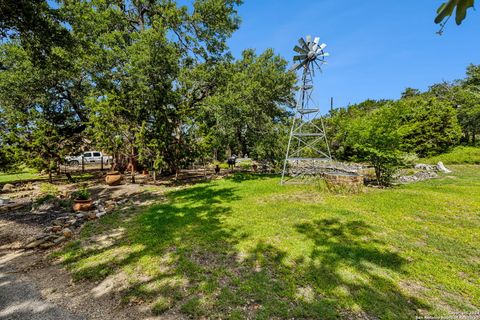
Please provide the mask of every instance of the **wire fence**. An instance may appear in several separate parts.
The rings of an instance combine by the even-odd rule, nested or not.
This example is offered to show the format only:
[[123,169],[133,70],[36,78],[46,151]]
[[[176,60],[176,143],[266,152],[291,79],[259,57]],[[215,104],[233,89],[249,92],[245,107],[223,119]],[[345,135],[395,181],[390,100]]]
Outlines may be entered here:
[[81,173],[92,171],[98,171],[109,170],[111,167],[111,158],[102,156],[97,159],[93,160],[89,160],[88,158],[82,156],[78,159],[67,161],[63,164],[58,165],[62,173],[74,173],[83,172]]

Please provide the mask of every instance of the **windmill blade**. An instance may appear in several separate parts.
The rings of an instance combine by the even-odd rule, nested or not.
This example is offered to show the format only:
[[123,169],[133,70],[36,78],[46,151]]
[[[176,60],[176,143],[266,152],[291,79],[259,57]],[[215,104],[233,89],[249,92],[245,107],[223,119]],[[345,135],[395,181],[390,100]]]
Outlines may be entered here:
[[297,55],[293,57],[294,62],[295,61],[298,61],[303,60],[307,58],[307,55],[305,54],[301,55]]
[[331,55],[327,52],[323,52],[320,54],[317,55],[320,56],[327,57]]
[[[321,65],[316,61],[314,61],[314,62],[320,71],[322,74],[323,72],[321,68]],[[313,67],[312,69],[314,69]]]
[[293,70],[297,70],[301,68],[307,64],[308,62],[308,60],[303,60],[303,61],[298,63],[292,67]]
[[302,61],[297,63],[293,65],[291,69],[289,70],[294,71],[299,70],[301,68],[308,62],[308,60],[304,60]]
[[315,37],[314,39],[314,43],[318,45],[318,44],[320,40],[320,38],[319,37]]
[[299,44],[301,48],[302,48],[306,51],[308,51],[308,46],[304,39],[302,38],[301,37],[298,41]]
[[300,63],[297,63],[295,64],[291,67],[289,71],[295,71],[299,69]]
[[324,43],[323,43],[318,47],[322,50],[324,49],[328,46]]
[[312,47],[312,51],[316,52],[317,53],[318,46],[315,42],[314,45]]
[[296,53],[304,54],[308,54],[308,51],[298,46],[295,46],[294,49],[294,51],[298,52]]
[[306,38],[307,45],[308,44],[310,44],[311,40],[311,35],[307,35]]

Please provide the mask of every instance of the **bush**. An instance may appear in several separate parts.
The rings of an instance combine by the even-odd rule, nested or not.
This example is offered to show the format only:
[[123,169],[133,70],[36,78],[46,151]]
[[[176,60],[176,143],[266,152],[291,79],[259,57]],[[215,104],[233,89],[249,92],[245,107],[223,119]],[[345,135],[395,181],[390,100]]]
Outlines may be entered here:
[[91,196],[91,194],[86,187],[82,187],[81,189],[72,193],[72,199],[79,200],[89,200]]
[[45,194],[36,199],[34,205],[39,206],[50,201],[55,198],[55,196],[51,194]]
[[401,118],[401,126],[398,130],[401,137],[401,150],[410,153],[414,152],[421,157],[438,154],[444,152],[454,145],[457,144],[461,136],[461,128],[458,123],[456,111],[449,103],[440,101],[436,99],[425,100],[425,98],[411,98],[398,101],[392,105],[396,109],[395,116]]
[[404,154],[400,150],[401,140],[401,136],[398,130],[400,123],[395,106],[388,104],[371,112],[363,117],[355,119],[350,123],[348,136],[346,142],[355,152],[352,158],[357,161],[363,162],[367,162],[374,167],[377,181],[381,185],[389,185],[396,168],[403,165]]

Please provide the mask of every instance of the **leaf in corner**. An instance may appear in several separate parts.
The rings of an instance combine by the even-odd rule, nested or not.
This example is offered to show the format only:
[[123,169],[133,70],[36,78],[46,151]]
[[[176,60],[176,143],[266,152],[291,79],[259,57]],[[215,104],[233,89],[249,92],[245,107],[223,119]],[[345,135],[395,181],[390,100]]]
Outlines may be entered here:
[[458,0],[458,2],[456,12],[456,24],[459,25],[460,25],[465,18],[467,13],[468,8],[473,7],[474,5],[474,0]]
[[438,14],[434,21],[437,24],[442,22],[447,16],[451,16],[455,7],[457,4],[459,0],[449,0],[448,2],[442,3],[442,4],[437,11]]

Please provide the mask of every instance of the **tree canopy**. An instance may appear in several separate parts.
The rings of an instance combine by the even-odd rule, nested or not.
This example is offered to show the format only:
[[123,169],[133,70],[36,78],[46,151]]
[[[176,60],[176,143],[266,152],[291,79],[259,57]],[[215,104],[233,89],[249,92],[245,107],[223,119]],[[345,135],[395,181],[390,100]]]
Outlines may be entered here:
[[[276,166],[283,160],[293,113],[296,74],[288,69],[288,62],[271,49],[260,52],[246,48],[238,59],[232,56],[226,42],[241,23],[237,11],[240,0],[195,0],[189,7],[167,0],[82,0],[78,1],[60,0],[56,2],[37,1],[5,1],[0,4],[1,13],[0,30],[5,40],[0,44],[0,169],[5,170],[21,163],[51,172],[68,155],[91,147],[114,155],[117,165],[126,164],[172,173],[192,163],[224,159],[231,154],[247,154],[256,160],[267,161]],[[379,180],[393,167],[400,165],[407,153],[422,157],[441,153],[458,144],[476,144],[480,126],[480,66],[467,66],[466,78],[454,82],[434,84],[425,92],[412,88],[406,88],[399,100],[370,100],[331,111],[325,118],[326,130],[335,158],[348,161],[363,161],[375,164]],[[454,6],[461,12],[469,7],[470,2],[452,1],[442,7],[441,14],[452,14]]]

